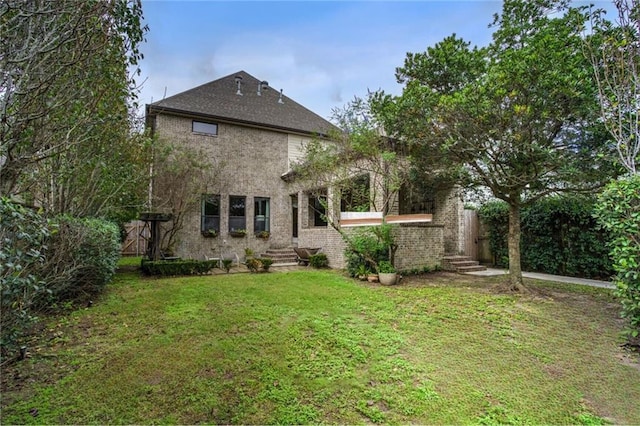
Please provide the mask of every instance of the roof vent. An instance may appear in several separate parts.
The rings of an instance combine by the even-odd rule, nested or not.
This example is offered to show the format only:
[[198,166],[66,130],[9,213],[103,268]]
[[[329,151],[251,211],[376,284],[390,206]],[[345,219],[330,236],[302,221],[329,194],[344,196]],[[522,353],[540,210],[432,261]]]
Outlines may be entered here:
[[260,96],[261,96],[262,92],[262,90],[267,90],[269,86],[267,81],[261,81],[258,85],[257,95]]
[[284,104],[283,99],[283,89],[280,89],[280,95],[278,101],[279,104]]
[[238,75],[235,78],[235,80],[237,87],[236,95],[242,96],[243,95],[241,91],[242,76]]

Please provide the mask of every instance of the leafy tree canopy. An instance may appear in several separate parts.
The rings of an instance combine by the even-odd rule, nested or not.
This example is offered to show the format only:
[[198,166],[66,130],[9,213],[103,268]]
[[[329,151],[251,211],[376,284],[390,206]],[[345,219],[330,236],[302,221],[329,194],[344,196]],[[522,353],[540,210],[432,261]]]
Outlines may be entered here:
[[582,35],[587,17],[583,10],[568,7],[565,1],[541,0],[530,1],[506,0],[501,14],[495,16],[492,25],[495,30],[491,44],[479,49],[452,35],[423,53],[407,55],[404,66],[397,69],[398,82],[406,84],[401,96],[395,98],[380,92],[375,96],[374,109],[382,118],[391,135],[407,141],[417,166],[426,173],[445,172],[466,186],[482,186],[490,189],[494,196],[507,202],[510,208],[509,252],[512,289],[521,288],[519,211],[522,206],[550,193],[573,191],[589,191],[599,186],[613,172],[601,159],[610,148],[605,131],[596,124],[596,90],[590,66],[582,52]]
[[84,1],[64,0],[51,1],[7,0],[0,4],[0,101],[0,195],[15,197],[40,205],[49,213],[67,213],[78,216],[104,216],[122,220],[144,200],[147,166],[148,140],[133,133],[135,104],[137,63],[142,57],[139,47],[147,29],[142,23],[142,8],[139,0]]

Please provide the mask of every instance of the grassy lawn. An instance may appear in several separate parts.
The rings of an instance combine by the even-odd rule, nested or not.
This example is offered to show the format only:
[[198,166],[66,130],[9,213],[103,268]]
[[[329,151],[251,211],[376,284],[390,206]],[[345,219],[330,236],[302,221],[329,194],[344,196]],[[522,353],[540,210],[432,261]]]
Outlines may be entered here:
[[49,322],[25,361],[3,369],[2,416],[0,423],[117,424],[147,423],[284,424],[332,423],[449,424],[599,424],[605,422],[640,425],[640,370],[636,358],[622,351],[618,307],[607,290],[527,281],[532,293],[522,296],[496,292],[498,278],[466,277],[443,273],[405,279],[400,286],[384,287],[350,280],[333,271],[302,271],[160,279],[141,278],[134,272],[121,272],[107,293],[92,306]]

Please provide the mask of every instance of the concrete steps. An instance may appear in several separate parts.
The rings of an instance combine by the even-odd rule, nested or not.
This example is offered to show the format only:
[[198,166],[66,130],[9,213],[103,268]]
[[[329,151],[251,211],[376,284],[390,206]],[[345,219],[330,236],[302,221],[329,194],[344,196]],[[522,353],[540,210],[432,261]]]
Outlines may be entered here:
[[276,249],[270,248],[264,253],[260,254],[260,257],[269,258],[273,260],[274,264],[282,264],[297,263],[297,256],[295,252],[292,248],[286,248]]
[[471,260],[468,256],[454,255],[445,255],[443,258],[443,270],[450,271],[462,273],[483,271],[487,270],[485,266],[480,265],[478,261]]

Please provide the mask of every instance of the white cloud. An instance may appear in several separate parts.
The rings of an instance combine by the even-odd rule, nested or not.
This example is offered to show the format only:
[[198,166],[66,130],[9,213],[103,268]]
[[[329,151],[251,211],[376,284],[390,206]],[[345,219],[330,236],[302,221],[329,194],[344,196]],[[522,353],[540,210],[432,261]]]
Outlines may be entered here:
[[147,4],[151,13],[147,14],[152,32],[148,35],[149,43],[144,48],[143,74],[148,77],[140,99],[142,103],[161,100],[165,92],[169,96],[242,69],[258,78],[267,80],[275,90],[283,89],[286,95],[324,117],[328,117],[332,108],[342,106],[355,95],[364,97],[368,90],[380,89],[397,94],[401,88],[395,81],[394,68],[401,66],[407,51],[421,51],[455,31],[464,37],[469,34],[479,38],[488,33],[486,26],[491,21],[492,10],[501,8],[499,2],[428,2],[337,2],[304,4],[299,2],[272,3],[277,15],[264,15],[267,6],[260,7],[255,3],[211,2],[181,3],[172,2]]

